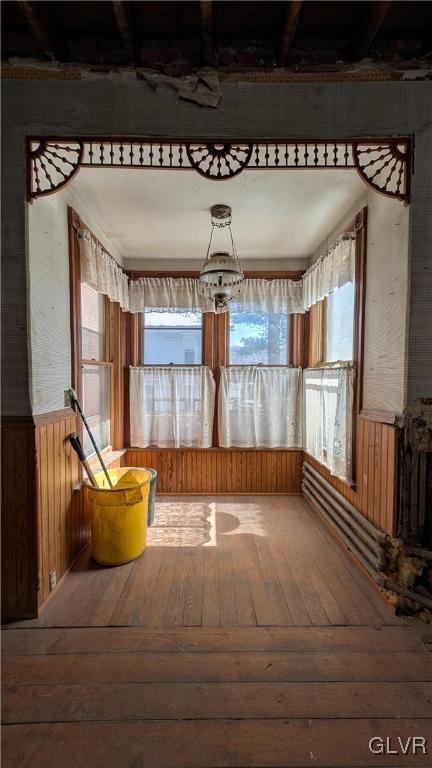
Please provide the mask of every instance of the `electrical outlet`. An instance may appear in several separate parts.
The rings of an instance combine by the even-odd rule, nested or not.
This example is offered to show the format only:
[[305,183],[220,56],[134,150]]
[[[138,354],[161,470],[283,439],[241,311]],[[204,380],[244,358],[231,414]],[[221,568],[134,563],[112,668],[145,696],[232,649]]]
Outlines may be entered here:
[[70,394],[69,390],[65,390],[64,393],[64,408],[71,407],[71,401]]
[[57,581],[56,569],[54,569],[50,571],[49,576],[49,584],[50,592],[55,588]]

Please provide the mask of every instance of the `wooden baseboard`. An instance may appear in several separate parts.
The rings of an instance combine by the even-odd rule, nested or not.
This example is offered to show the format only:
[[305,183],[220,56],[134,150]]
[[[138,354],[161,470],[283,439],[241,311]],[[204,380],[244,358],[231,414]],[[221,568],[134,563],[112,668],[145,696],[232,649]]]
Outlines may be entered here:
[[81,550],[77,553],[73,560],[57,582],[55,588],[50,592],[48,596],[43,602],[39,604],[38,608],[38,612],[37,619],[49,604],[67,575],[68,575],[85,550],[91,545],[91,539],[84,544]]
[[166,497],[176,497],[180,496],[191,497],[200,497],[204,496],[219,497],[237,497],[260,496],[284,496],[282,497],[291,496],[296,496],[300,497],[304,494],[300,492],[235,492],[231,493],[221,492],[208,492],[204,493],[196,492],[161,492],[157,494],[157,498]]

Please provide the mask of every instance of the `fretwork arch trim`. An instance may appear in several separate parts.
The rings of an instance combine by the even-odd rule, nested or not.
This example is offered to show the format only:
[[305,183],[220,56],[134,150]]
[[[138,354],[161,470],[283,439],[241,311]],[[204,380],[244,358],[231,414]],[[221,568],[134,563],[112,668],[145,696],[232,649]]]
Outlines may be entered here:
[[68,184],[82,167],[178,170],[194,170],[209,180],[228,180],[247,170],[355,169],[366,183],[376,191],[407,203],[410,199],[411,155],[411,141],[409,137],[306,141],[279,140],[233,141],[224,139],[219,142],[212,140],[200,141],[139,138],[96,138],[90,137],[60,138],[36,137],[28,139],[28,200],[54,193]]

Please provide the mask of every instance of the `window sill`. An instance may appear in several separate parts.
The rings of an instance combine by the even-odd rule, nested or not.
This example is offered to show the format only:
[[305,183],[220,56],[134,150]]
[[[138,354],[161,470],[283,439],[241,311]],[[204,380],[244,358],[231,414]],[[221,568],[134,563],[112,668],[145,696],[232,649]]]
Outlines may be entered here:
[[310,462],[313,467],[314,463],[317,465],[317,469],[321,469],[328,473],[330,482],[334,481],[338,482],[342,484],[347,488],[355,492],[357,489],[357,483],[355,480],[349,481],[331,473],[331,472],[328,466],[310,454],[304,451],[304,457],[305,461]]
[[[116,461],[126,454],[126,449],[114,450],[109,446],[102,450],[101,453],[102,458],[106,467],[108,467]],[[95,455],[89,459],[89,464],[93,471],[97,471],[102,470],[98,457]]]

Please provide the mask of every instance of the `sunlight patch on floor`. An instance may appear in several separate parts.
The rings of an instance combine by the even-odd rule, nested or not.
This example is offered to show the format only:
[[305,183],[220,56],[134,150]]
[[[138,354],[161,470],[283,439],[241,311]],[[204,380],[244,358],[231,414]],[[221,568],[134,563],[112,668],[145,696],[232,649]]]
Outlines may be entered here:
[[200,546],[216,546],[216,535],[215,504],[198,501],[196,503],[172,501],[157,501],[155,511],[155,519],[152,527],[148,531],[147,546],[168,546],[177,547]]
[[259,512],[259,507],[255,504],[247,503],[233,504],[222,500],[207,503],[200,500],[193,502],[166,500],[157,500],[156,505],[154,523],[148,531],[147,547],[160,546],[185,547],[191,546],[214,547],[218,545],[218,537],[250,534],[267,537],[264,517]]

